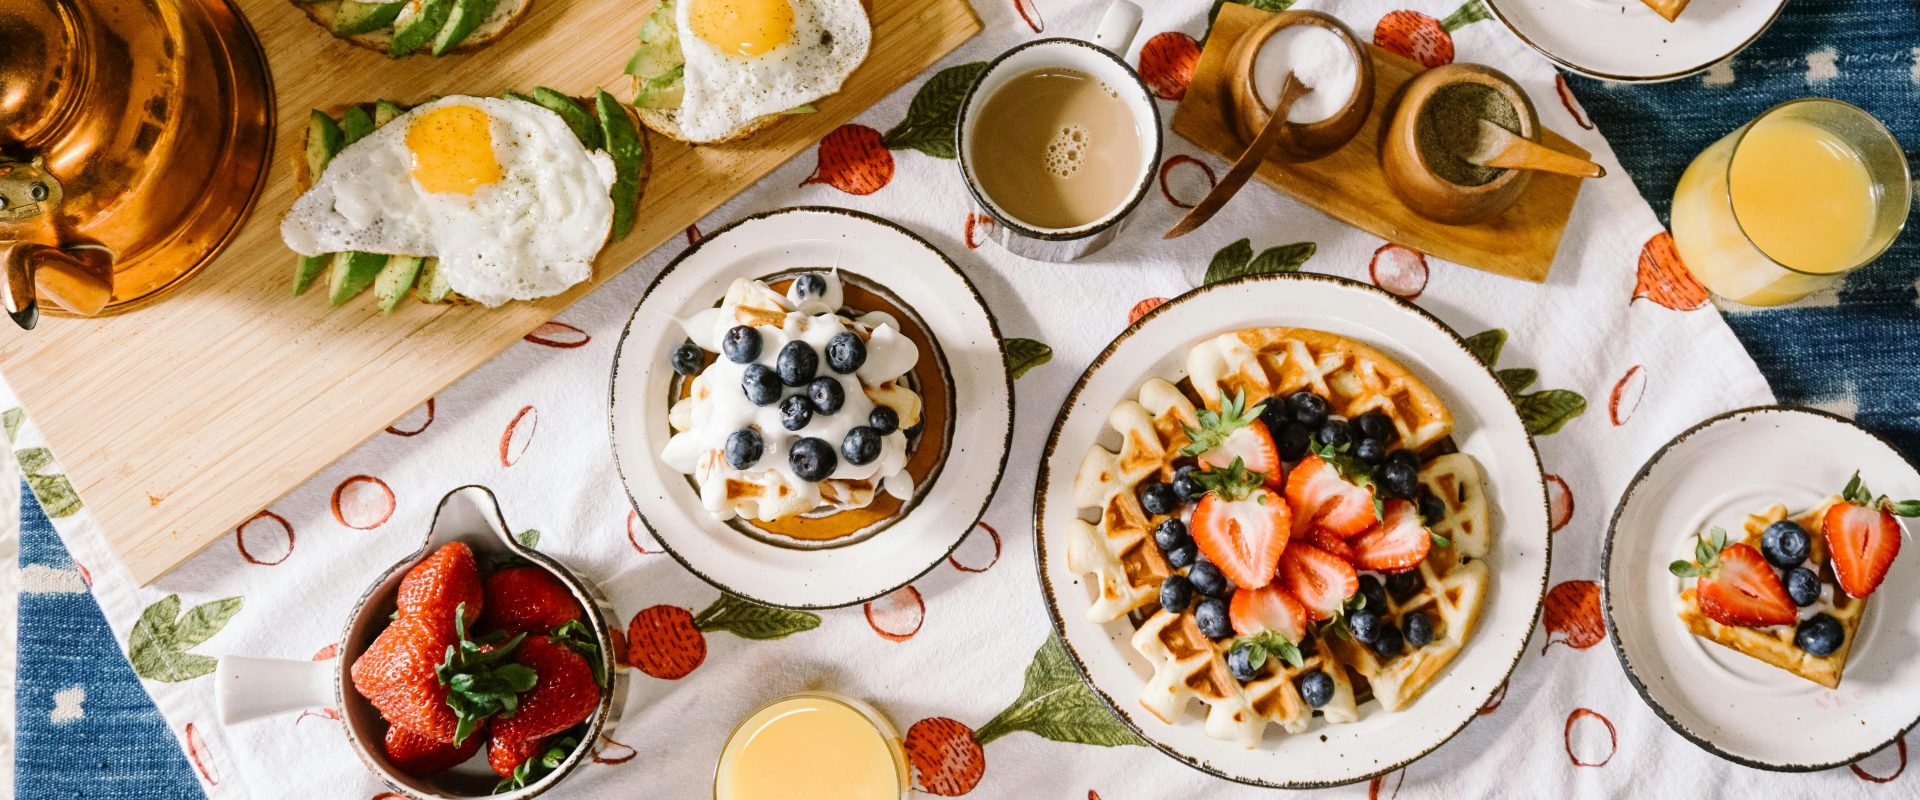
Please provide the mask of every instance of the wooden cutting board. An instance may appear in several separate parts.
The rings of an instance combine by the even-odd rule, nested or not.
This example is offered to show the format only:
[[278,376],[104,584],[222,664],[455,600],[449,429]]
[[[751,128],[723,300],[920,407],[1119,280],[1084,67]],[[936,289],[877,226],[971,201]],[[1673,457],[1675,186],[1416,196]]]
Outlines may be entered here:
[[[1385,183],[1378,150],[1399,89],[1425,67],[1379,47],[1367,45],[1373,56],[1376,87],[1373,111],[1356,137],[1339,151],[1315,161],[1292,165],[1269,159],[1255,173],[1262,181],[1337,219],[1388,240],[1455,263],[1534,282],[1545,281],[1583,180],[1561,175],[1536,173],[1517,202],[1494,220],[1471,225],[1449,225],[1425,219],[1404,206]],[[1221,7],[1184,98],[1175,113],[1171,129],[1202,148],[1232,162],[1246,149],[1231,119],[1229,52],[1240,38],[1271,15],[1247,6],[1229,3]],[[1553,149],[1588,156],[1587,151],[1542,125],[1542,142]]]
[[0,372],[16,392],[119,558],[143,585],[168,571],[638,259],[927,68],[982,28],[967,0],[869,0],[874,41],[869,56],[837,94],[817,103],[818,113],[793,117],[738,144],[695,148],[652,135],[653,169],[633,233],[602,251],[593,280],[557,297],[497,308],[434,306],[408,301],[386,317],[377,312],[370,293],[330,311],[323,284],[299,298],[289,296],[294,256],[280,241],[277,224],[294,199],[293,160],[302,150],[308,109],[384,97],[415,104],[435,94],[491,95],[543,84],[577,96],[603,85],[625,99],[631,92],[622,73],[653,0],[536,0],[531,16],[504,39],[472,55],[394,60],[334,39],[287,0],[236,0],[265,46],[274,82],[278,124],[271,173],[251,217],[228,248],[196,277],[162,301],[121,315],[97,319],[47,318],[31,333],[0,325]]

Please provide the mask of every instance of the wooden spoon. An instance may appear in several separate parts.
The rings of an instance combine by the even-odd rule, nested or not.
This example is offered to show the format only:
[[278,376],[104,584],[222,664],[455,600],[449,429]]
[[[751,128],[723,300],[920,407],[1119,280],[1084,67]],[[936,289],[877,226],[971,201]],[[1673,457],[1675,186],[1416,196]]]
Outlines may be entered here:
[[1484,118],[1479,120],[1479,135],[1473,150],[1459,154],[1463,160],[1480,166],[1534,170],[1568,175],[1584,178],[1599,178],[1606,174],[1603,167],[1592,161],[1558,151],[1524,138]]
[[1290,71],[1285,77],[1281,90],[1281,95],[1268,120],[1256,138],[1235,162],[1228,172],[1162,239],[1172,239],[1182,236],[1200,227],[1219,211],[1238,190],[1242,188],[1281,137],[1288,124],[1286,120],[1292,106],[1298,99],[1313,90],[1304,84]]

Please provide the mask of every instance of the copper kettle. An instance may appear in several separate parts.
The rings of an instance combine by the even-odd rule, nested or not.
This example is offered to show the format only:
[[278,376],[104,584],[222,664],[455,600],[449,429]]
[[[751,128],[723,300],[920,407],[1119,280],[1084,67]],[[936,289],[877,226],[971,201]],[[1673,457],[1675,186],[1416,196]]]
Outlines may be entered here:
[[123,310],[176,288],[213,258],[236,232],[264,182],[272,135],[272,88],[257,38],[234,8],[223,0],[0,0],[0,303],[20,327],[33,328],[44,300],[52,314],[95,315]]

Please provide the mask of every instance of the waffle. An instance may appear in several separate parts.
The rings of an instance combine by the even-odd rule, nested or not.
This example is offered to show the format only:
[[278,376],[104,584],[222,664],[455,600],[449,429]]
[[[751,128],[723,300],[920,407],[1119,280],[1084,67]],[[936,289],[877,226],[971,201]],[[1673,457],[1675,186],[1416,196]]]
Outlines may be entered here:
[[[1840,591],[1831,567],[1822,530],[1824,515],[1830,506],[1844,501],[1838,496],[1830,496],[1808,511],[1790,516],[1811,534],[1809,563],[1818,565],[1823,588],[1822,600],[1832,608],[1822,609],[1840,623],[1846,634],[1838,650],[1825,657],[1814,656],[1794,646],[1795,626],[1786,625],[1757,628],[1724,625],[1705,616],[1698,607],[1694,586],[1690,584],[1681,593],[1680,617],[1694,634],[1829,688],[1837,688],[1866,607],[1866,598],[1853,598]],[[1771,524],[1789,517],[1788,510],[1784,505],[1776,504],[1747,517],[1742,526],[1746,534],[1742,541],[1759,550],[1763,531]]]
[[[1455,549],[1437,549],[1421,566],[1423,589],[1401,601],[1390,600],[1391,612],[1429,610],[1436,621],[1436,639],[1385,664],[1355,642],[1331,641],[1307,646],[1303,665],[1295,668],[1277,659],[1257,680],[1241,685],[1224,663],[1231,640],[1211,641],[1201,633],[1190,614],[1170,614],[1157,606],[1160,583],[1174,571],[1152,541],[1151,530],[1159,521],[1140,507],[1137,491],[1146,482],[1171,480],[1178,451],[1189,442],[1185,429],[1199,424],[1191,396],[1166,380],[1151,377],[1142,384],[1137,400],[1122,400],[1110,414],[1109,425],[1119,437],[1117,451],[1097,445],[1089,449],[1072,486],[1075,507],[1097,511],[1096,520],[1074,519],[1069,526],[1066,557],[1069,570],[1089,576],[1094,593],[1085,617],[1103,625],[1131,615],[1139,624],[1131,642],[1154,670],[1140,697],[1142,705],[1166,722],[1177,720],[1192,698],[1209,706],[1204,728],[1210,736],[1255,747],[1271,723],[1295,734],[1309,727],[1314,710],[1304,704],[1293,681],[1302,674],[1321,668],[1335,681],[1334,698],[1317,711],[1330,724],[1357,721],[1359,700],[1369,691],[1389,711],[1411,702],[1450,661],[1470,634],[1489,583],[1484,557],[1492,540],[1480,470],[1465,454],[1442,455],[1421,465],[1420,480],[1447,504],[1447,513],[1429,529],[1454,541]],[[1327,398],[1334,414],[1350,417],[1378,409],[1392,420],[1404,445],[1422,450],[1444,441],[1451,433],[1452,418],[1438,398],[1415,376],[1373,348],[1333,334],[1304,329],[1260,328],[1225,334],[1194,346],[1187,365],[1195,395],[1213,398],[1244,391],[1248,405],[1307,388]]]

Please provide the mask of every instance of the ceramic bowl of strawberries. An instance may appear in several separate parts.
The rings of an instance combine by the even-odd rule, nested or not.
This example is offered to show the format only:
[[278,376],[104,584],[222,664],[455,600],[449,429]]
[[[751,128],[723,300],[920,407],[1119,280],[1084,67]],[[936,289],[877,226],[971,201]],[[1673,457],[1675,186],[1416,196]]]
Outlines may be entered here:
[[317,707],[337,708],[348,741],[369,771],[404,796],[421,800],[475,797],[531,798],[553,787],[590,756],[592,743],[612,726],[624,687],[614,662],[609,607],[594,588],[558,562],[514,538],[489,490],[469,485],[444,497],[421,547],[382,574],[360,598],[345,624],[338,658],[319,662],[232,656],[222,658],[216,673],[216,694],[223,724],[236,724],[264,716]]

